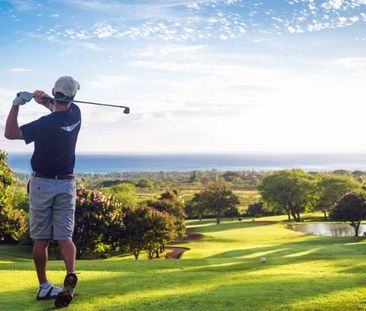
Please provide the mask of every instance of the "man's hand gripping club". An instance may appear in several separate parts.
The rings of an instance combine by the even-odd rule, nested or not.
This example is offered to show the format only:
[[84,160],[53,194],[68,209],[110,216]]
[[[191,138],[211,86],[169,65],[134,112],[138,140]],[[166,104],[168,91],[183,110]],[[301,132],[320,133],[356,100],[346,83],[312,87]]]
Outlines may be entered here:
[[20,92],[16,95],[18,96],[13,100],[13,106],[18,106],[23,105],[32,100],[33,96],[33,94],[28,92]]
[[36,91],[32,93],[28,92],[19,92],[13,102],[13,106],[18,106],[23,105],[30,101],[34,98],[37,103],[42,105],[51,110],[52,112],[52,103],[50,100],[51,97],[46,93],[45,92],[40,90],[36,90]]

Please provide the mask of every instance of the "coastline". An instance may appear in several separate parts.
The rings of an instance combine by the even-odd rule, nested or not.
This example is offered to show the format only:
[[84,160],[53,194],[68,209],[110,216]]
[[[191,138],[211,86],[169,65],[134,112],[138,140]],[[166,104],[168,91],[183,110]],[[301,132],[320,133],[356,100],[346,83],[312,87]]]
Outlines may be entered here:
[[[299,168],[308,171],[325,171],[346,170],[350,171],[361,170],[366,170],[366,154],[144,154],[78,153],[76,157],[75,173],[98,173],[149,172],[168,172],[207,171],[211,170],[226,171],[258,171],[262,172],[275,170]],[[15,172],[22,173],[27,173],[31,172],[30,161],[31,157],[31,153],[8,153],[8,159],[9,165]]]

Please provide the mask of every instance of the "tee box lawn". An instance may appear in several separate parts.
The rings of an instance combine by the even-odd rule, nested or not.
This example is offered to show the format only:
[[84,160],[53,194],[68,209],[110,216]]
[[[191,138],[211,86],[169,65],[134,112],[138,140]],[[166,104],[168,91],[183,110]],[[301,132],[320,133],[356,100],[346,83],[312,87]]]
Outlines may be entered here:
[[[103,260],[78,260],[79,282],[74,300],[68,309],[73,310],[197,310],[359,310],[366,309],[366,247],[364,237],[320,237],[308,235],[286,229],[281,217],[267,218],[254,221],[225,221],[220,225],[216,225],[214,220],[199,221],[188,221],[187,225],[204,235],[204,239],[178,244],[191,249],[183,254],[182,260],[134,260],[130,257],[115,257]],[[37,282],[29,251],[19,246],[0,246],[0,310],[49,310],[53,308],[53,301],[37,301],[35,297]],[[61,285],[64,276],[63,263],[59,261],[50,261],[48,265],[49,278],[55,285]],[[266,257],[266,263],[261,262],[262,257]]]

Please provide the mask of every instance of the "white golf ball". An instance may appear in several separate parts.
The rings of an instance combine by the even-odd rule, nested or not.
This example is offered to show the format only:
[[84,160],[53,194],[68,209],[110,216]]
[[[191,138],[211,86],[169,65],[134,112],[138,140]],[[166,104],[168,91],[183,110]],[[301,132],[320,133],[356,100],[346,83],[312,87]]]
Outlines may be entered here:
[[266,261],[266,257],[262,257],[260,261],[262,262],[260,263],[265,263]]

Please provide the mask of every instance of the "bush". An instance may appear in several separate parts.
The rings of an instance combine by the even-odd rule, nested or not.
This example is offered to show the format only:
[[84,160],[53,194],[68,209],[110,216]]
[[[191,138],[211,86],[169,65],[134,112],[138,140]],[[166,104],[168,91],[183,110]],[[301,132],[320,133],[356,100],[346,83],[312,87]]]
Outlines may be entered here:
[[247,215],[250,216],[256,216],[261,215],[261,216],[265,214],[264,206],[263,202],[259,202],[249,205],[248,209],[247,210]]
[[29,211],[29,197],[25,189],[16,187],[15,186],[13,190],[14,196],[14,207],[20,210],[22,210],[28,213]]
[[225,217],[229,217],[233,219],[234,217],[238,217],[240,214],[238,209],[237,206],[233,206],[229,208],[224,211],[223,216]]
[[104,257],[107,256],[110,250],[119,249],[121,236],[122,226],[121,220],[122,218],[122,208],[121,204],[116,202],[110,197],[106,197],[102,192],[87,190],[83,186],[79,186],[77,192],[75,218],[75,228],[73,238],[75,244],[77,248],[77,258],[79,258],[85,253],[87,253]]
[[124,229],[124,236],[130,250],[133,254],[136,260],[137,260],[141,251],[144,250],[147,252],[149,259],[153,259],[154,253],[158,258],[160,253],[163,251],[166,244],[173,239],[176,235],[174,224],[174,218],[165,212],[160,212],[148,206],[142,206],[135,209],[127,210],[123,217]]
[[184,201],[178,194],[177,190],[168,190],[160,195],[158,199],[154,201],[151,200],[147,202],[147,205],[161,212],[165,212],[174,217],[174,222],[176,231],[179,236],[183,236],[186,232],[185,227],[185,222]]
[[20,210],[14,208],[14,192],[13,185],[16,181],[11,170],[8,166],[6,161],[7,157],[6,153],[0,151],[0,241],[8,242],[12,242],[17,241],[24,235],[27,229],[27,225],[24,212]]

